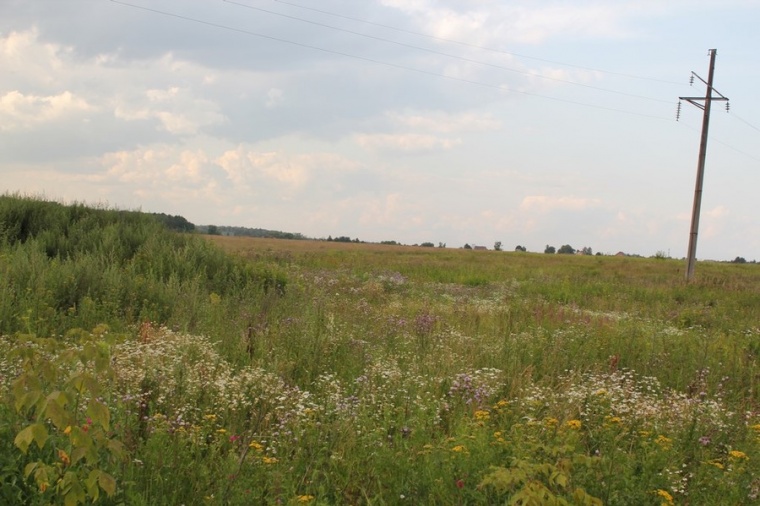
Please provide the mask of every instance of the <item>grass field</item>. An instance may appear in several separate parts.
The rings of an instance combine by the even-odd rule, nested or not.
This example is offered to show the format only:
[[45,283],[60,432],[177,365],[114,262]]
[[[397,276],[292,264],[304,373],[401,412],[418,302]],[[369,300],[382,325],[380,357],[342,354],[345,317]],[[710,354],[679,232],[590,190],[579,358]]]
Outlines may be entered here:
[[[684,282],[684,262],[667,259],[557,255],[241,238],[193,236],[158,251],[153,263],[175,266],[162,277],[149,269],[136,271],[142,245],[123,261],[123,269],[145,279],[134,287],[151,287],[144,300],[115,290],[87,290],[65,305],[46,298],[46,310],[6,305],[17,326],[7,325],[0,343],[0,443],[0,502],[8,504],[200,504],[527,504],[697,505],[760,504],[760,424],[758,382],[760,347],[760,270],[756,266],[699,262],[696,282]],[[3,274],[18,281],[0,286],[19,305],[27,304],[46,279],[54,293],[60,268],[75,276],[74,258],[49,257],[43,280],[21,276],[20,242],[6,241],[0,261]],[[199,250],[225,275],[180,276],[186,261],[200,259]],[[115,312],[110,297],[118,296],[133,309]],[[34,323],[45,315],[56,318],[56,327]],[[151,279],[163,280],[167,291],[159,291]],[[82,257],[96,266],[92,252]]]

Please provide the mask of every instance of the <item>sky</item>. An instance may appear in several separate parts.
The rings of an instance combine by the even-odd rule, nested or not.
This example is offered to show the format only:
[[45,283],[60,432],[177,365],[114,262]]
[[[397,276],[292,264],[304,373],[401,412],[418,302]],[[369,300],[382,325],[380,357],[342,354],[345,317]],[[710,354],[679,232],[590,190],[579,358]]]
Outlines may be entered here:
[[717,49],[714,88],[731,102],[712,101],[696,258],[713,260],[760,259],[760,61],[759,0],[339,0],[0,0],[0,192],[39,196],[45,199],[181,215],[194,223],[239,226],[296,232],[315,238],[346,236],[372,242],[472,244],[542,252],[546,245],[592,248],[593,252],[686,257],[694,198],[703,111],[685,101],[676,122],[679,97],[705,97],[706,86],[698,79],[690,86],[692,72],[707,81],[710,49]]

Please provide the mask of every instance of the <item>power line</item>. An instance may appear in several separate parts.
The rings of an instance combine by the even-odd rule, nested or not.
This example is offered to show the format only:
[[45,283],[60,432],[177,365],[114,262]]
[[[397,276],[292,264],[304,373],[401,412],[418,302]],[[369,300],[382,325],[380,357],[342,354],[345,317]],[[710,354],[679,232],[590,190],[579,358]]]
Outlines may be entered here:
[[432,35],[375,22],[368,20],[319,9],[283,0],[272,0],[272,1],[297,8],[311,11],[348,20],[359,22],[421,37],[487,51],[504,54],[521,58],[537,61],[608,74],[633,79],[651,81],[681,86],[685,83],[649,77],[611,71],[585,66],[530,56],[504,50]]
[[149,12],[196,23],[207,26],[232,31],[238,33],[292,45],[381,65],[460,82],[498,90],[504,92],[533,96],[564,103],[614,112],[660,120],[671,121],[669,118],[602,106],[525,91],[506,88],[502,86],[457,77],[366,57],[320,47],[264,34],[204,20],[117,0],[111,0],[111,2],[125,6]]
[[370,39],[393,44],[459,60],[502,70],[521,74],[532,77],[573,85],[604,92],[663,103],[671,104],[671,101],[610,89],[564,79],[552,77],[481,61],[448,53],[388,39],[338,27],[318,22],[265,9],[244,4],[233,0],[223,0],[224,2],[240,6],[248,9],[266,13],[277,16],[310,24]]
[[742,118],[738,116],[734,113],[730,114],[732,116],[738,120],[745,124],[751,128],[759,132],[760,132],[760,128],[750,123]]

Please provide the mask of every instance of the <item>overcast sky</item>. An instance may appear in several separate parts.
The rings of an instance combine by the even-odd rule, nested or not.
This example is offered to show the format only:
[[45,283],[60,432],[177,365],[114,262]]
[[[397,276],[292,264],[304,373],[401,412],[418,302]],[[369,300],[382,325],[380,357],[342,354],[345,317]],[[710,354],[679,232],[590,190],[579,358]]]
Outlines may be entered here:
[[591,247],[594,252],[686,256],[703,112],[686,101],[676,122],[678,96],[705,96],[704,84],[688,85],[692,70],[707,80],[710,48],[717,48],[715,89],[732,100],[727,114],[724,102],[713,102],[697,254],[703,260],[760,259],[760,29],[760,0],[530,0],[124,0],[0,0],[0,190],[182,216],[195,223],[259,227],[321,237],[344,235],[368,241],[432,242],[460,248],[464,243],[543,251],[545,245]]

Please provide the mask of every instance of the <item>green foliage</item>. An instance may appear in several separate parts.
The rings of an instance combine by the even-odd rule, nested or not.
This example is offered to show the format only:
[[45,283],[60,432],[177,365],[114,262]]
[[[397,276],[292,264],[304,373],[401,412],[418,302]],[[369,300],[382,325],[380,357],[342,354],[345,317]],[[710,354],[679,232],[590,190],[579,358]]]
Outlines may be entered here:
[[[0,504],[121,504],[643,504],[757,504],[760,494],[760,419],[757,414],[760,341],[757,319],[759,271],[747,265],[705,263],[694,283],[683,282],[683,266],[671,260],[507,253],[475,255],[462,249],[373,247],[316,242],[270,241],[170,234],[160,225],[150,229],[127,259],[103,256],[83,244],[106,242],[109,219],[75,241],[60,242],[75,254],[49,257],[38,231],[0,249],[0,319],[15,323],[0,335]],[[149,221],[122,229],[140,238]],[[211,244],[222,244],[240,253],[234,259]],[[144,218],[124,214],[124,223]]]
[[[41,497],[68,505],[76,505],[98,500],[102,493],[111,498],[117,493],[117,483],[113,475],[124,455],[124,446],[111,434],[111,409],[106,403],[110,393],[102,387],[113,373],[110,364],[110,346],[104,336],[108,330],[101,326],[93,334],[79,333],[79,347],[59,354],[55,353],[57,342],[41,339],[27,338],[33,346],[20,346],[12,356],[18,356],[23,372],[13,382],[10,392],[10,400],[20,420],[31,420],[15,435],[14,444],[22,455],[23,479],[34,482]],[[54,353],[45,352],[46,348]]]
[[90,328],[102,322],[122,326],[148,320],[160,323],[177,323],[194,330],[211,293],[216,293],[230,301],[254,300],[267,290],[283,290],[285,278],[264,266],[251,264],[232,258],[199,237],[172,233],[152,216],[141,213],[90,208],[77,204],[66,206],[60,204],[10,196],[1,196],[0,204],[0,333],[23,332],[40,335],[59,335],[71,328]]
[[568,245],[563,245],[557,250],[557,254],[571,254],[569,255],[575,254],[576,251],[572,246]]

